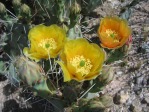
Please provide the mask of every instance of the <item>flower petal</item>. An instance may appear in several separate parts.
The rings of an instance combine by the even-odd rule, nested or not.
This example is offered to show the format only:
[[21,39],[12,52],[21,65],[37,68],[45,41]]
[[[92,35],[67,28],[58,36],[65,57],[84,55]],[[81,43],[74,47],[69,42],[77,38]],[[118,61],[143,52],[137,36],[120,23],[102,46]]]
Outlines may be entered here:
[[39,41],[42,37],[43,38],[47,37],[49,33],[47,29],[47,26],[43,25],[38,25],[34,27],[29,31],[29,32],[28,36],[29,40]]
[[55,61],[61,66],[62,71],[63,69],[64,77],[64,82],[69,81],[72,79],[70,74],[66,67],[63,63],[64,62],[59,61]]
[[88,43],[87,40],[86,40],[82,38],[78,39],[77,41],[75,40],[70,40],[66,43],[64,48],[64,52],[66,56],[67,61],[71,59],[74,55],[82,55],[82,53],[84,50],[84,49]]
[[40,59],[33,56],[33,54],[31,54],[29,48],[25,47],[23,50],[23,52],[25,56],[30,58],[31,59],[36,61],[37,63]]

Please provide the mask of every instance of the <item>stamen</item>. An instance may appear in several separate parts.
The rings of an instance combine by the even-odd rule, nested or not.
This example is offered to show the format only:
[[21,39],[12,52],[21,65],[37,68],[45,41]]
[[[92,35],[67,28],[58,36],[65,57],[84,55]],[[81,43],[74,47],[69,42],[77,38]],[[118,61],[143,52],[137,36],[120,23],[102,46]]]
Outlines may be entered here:
[[114,38],[114,42],[119,42],[119,40],[115,39]]
[[55,49],[56,49],[57,46],[55,40],[52,38],[48,39],[44,39],[37,45],[40,47],[45,48],[43,49],[50,51],[48,50]]
[[112,37],[113,38],[118,36],[116,32],[110,29],[108,29],[107,28],[106,33],[108,36],[108,37]]
[[119,39],[117,39],[118,35],[116,32],[110,29],[108,29],[107,28],[106,33],[108,36],[108,37],[112,37],[114,40],[114,42],[119,42]]
[[85,76],[90,73],[90,71],[93,65],[92,65],[90,60],[85,58],[85,57],[81,55],[82,56],[78,55],[76,56],[70,60],[70,64],[74,67],[75,67],[76,71],[76,73],[80,73],[79,72],[83,75],[81,76]]

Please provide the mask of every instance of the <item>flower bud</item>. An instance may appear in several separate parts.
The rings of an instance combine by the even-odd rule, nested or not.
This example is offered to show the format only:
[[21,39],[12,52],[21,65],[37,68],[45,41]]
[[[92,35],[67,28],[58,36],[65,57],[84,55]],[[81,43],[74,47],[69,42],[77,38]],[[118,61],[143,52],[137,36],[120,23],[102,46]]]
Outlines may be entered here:
[[21,11],[26,14],[29,14],[30,12],[30,7],[28,5],[24,4],[21,6]]
[[99,79],[102,80],[106,81],[105,82],[103,82],[107,84],[112,81],[114,77],[114,68],[112,66],[106,65],[108,66],[103,66],[102,73]]
[[18,6],[22,5],[21,4],[21,0],[14,0],[12,1],[13,5]]
[[103,102],[98,101],[100,100],[93,99],[89,101],[87,106],[87,110],[94,111],[92,112],[97,112],[98,110],[98,112],[103,110],[105,107],[102,103]]
[[80,3],[79,5],[76,1],[71,7],[71,12],[76,14],[79,13],[80,13],[81,9]]
[[28,85],[31,86],[32,86],[37,83],[40,83],[43,79],[44,81],[44,73],[42,69],[38,64],[34,62],[29,60],[26,58],[22,56],[18,58],[17,59],[14,64],[18,72],[18,76],[22,81],[23,82]]
[[132,46],[132,36],[129,36],[129,37],[126,43],[122,48],[122,51],[125,52],[123,53],[127,55],[130,50]]
[[6,8],[4,4],[0,2],[0,13],[5,13],[6,12]]
[[127,39],[126,45],[130,46],[128,45],[131,44],[132,44],[132,36],[129,36],[128,41]]

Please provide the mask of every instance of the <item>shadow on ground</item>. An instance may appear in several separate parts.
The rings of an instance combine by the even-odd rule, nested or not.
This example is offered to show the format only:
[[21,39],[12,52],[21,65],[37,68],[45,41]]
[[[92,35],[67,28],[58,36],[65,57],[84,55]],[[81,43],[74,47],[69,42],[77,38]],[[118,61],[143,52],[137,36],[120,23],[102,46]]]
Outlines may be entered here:
[[52,110],[46,109],[44,105],[38,104],[37,103],[32,105],[32,107],[30,108],[20,108],[19,105],[15,100],[11,99],[12,100],[9,100],[5,102],[4,103],[4,109],[3,107],[2,112],[54,112]]
[[0,74],[0,81],[5,81],[7,78],[3,75]]

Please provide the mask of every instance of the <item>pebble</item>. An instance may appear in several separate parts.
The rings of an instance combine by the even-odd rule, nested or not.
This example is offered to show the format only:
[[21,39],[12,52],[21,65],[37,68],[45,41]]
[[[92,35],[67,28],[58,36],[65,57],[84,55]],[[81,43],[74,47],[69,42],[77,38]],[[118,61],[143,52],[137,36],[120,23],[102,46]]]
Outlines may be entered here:
[[142,109],[141,104],[138,98],[136,98],[132,103],[133,104],[131,104],[129,109],[131,110],[129,111],[136,112],[142,112]]
[[122,71],[118,71],[117,74],[118,75],[120,75],[124,73]]
[[129,94],[123,91],[120,91],[120,93],[118,93],[114,96],[113,101],[114,103],[120,105],[118,104],[122,104],[126,103],[127,99],[128,101],[129,95]]
[[144,99],[144,100],[148,105],[149,103],[149,96],[145,96]]

